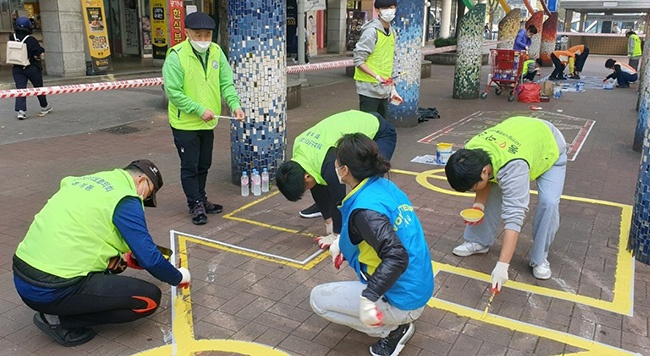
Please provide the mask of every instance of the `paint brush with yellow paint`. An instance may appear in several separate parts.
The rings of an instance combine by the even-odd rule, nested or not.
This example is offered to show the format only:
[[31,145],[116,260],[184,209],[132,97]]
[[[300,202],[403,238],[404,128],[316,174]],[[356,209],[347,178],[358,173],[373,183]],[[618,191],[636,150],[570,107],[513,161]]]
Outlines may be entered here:
[[491,287],[490,292],[491,290],[491,295],[488,301],[488,303],[486,307],[482,316],[482,319],[485,319],[488,313],[488,311],[491,305],[494,298],[499,292],[499,290],[495,287]]

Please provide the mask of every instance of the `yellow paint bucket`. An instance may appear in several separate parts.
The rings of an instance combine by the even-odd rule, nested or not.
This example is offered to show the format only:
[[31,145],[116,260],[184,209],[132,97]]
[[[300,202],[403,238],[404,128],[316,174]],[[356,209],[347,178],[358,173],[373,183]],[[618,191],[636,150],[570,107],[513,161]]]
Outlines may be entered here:
[[480,210],[472,208],[468,208],[461,211],[460,214],[463,219],[468,222],[477,222],[481,220],[484,216],[484,212]]

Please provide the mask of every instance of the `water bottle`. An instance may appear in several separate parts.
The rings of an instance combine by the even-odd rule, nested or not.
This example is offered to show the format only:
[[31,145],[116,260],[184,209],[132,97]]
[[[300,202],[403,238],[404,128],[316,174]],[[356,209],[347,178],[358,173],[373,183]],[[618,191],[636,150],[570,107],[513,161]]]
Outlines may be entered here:
[[264,192],[268,192],[269,190],[269,176],[267,168],[263,168],[263,170],[261,176],[261,191]]
[[241,195],[244,196],[244,197],[249,195],[249,178],[246,171],[243,171],[241,177]]
[[254,196],[260,196],[261,194],[261,178],[257,170],[255,168],[251,176],[252,184],[252,191]]

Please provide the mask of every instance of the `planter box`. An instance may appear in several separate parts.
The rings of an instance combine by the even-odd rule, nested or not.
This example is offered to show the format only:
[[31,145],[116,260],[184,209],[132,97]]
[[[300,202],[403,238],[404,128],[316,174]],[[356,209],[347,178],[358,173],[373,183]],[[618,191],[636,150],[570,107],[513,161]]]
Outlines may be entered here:
[[[424,58],[434,64],[445,65],[455,65],[457,57],[457,52],[447,52],[445,53],[441,53],[426,55]],[[482,55],[481,65],[488,65],[489,56],[488,52]]]

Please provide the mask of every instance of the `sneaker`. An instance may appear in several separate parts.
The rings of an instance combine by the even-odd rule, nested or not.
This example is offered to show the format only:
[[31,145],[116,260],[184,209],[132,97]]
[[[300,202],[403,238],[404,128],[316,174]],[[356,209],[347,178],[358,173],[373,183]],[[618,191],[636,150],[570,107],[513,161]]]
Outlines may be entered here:
[[616,87],[619,88],[628,88],[630,87],[628,83],[628,85],[618,85],[617,83]]
[[53,108],[49,103],[46,107],[42,108],[41,109],[40,115],[45,115],[52,111]]
[[321,217],[322,215],[319,208],[318,208],[317,204],[316,204],[311,205],[311,206],[300,211],[300,216],[304,218],[314,218]]
[[55,341],[64,346],[69,347],[77,346],[85,343],[91,340],[96,335],[92,328],[77,328],[65,329],[59,324],[52,324],[48,323],[43,313],[36,313],[33,318],[34,324],[42,331],[54,339]]
[[580,76],[577,74],[573,74],[575,75],[570,75],[569,78],[572,79],[580,79]]
[[486,253],[489,251],[489,247],[473,242],[466,241],[452,250],[453,254],[458,256],[465,257],[475,254]]
[[530,267],[533,267],[533,274],[535,278],[542,280],[546,280],[550,278],[552,274],[552,272],[550,268],[550,263],[546,260],[545,260],[540,264],[536,265],[531,262],[529,263]]
[[380,339],[379,341],[370,347],[370,354],[374,356],[397,356],[404,347],[407,342],[411,339],[415,332],[415,327],[413,323],[400,325],[397,329],[390,332],[390,334],[385,338]]
[[563,76],[559,76],[555,79],[558,80],[567,80],[567,77]]
[[197,201],[192,208],[191,207],[190,213],[192,216],[192,223],[196,225],[202,225],[207,223],[207,219],[206,210],[204,205],[202,201]]
[[27,116],[25,112],[26,111],[20,110],[17,113],[17,119],[19,120],[23,120],[27,119]]
[[554,81],[558,80],[558,78],[554,76],[549,76],[548,80]]
[[218,204],[215,204],[206,199],[203,202],[204,207],[207,214],[217,214],[222,212],[223,210],[223,206]]

